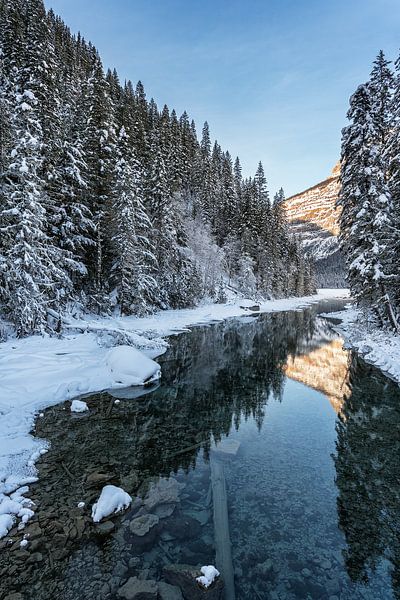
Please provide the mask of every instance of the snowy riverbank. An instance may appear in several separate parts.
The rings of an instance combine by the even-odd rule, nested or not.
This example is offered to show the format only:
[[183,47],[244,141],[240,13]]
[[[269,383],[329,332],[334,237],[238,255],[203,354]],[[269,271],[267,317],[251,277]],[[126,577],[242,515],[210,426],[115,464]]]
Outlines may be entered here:
[[400,384],[400,336],[387,331],[383,331],[358,321],[360,314],[359,310],[349,306],[346,310],[335,313],[329,313],[328,317],[340,320],[340,324],[335,325],[336,330],[345,340],[346,346],[355,350],[367,362],[377,367],[386,375]]
[[[30,502],[23,497],[27,490],[18,489],[36,480],[35,462],[47,446],[46,441],[37,439],[30,435],[36,417],[44,408],[78,396],[102,390],[143,384],[146,380],[159,377],[159,367],[152,359],[164,352],[167,345],[163,338],[169,335],[187,331],[190,326],[205,324],[247,314],[247,310],[240,307],[241,302],[221,305],[206,305],[190,309],[161,312],[146,318],[89,318],[84,321],[69,321],[70,332],[61,339],[35,336],[20,340],[12,339],[0,345],[0,537],[6,534],[18,515],[22,518]],[[348,297],[348,290],[321,290],[315,296],[268,301],[261,305],[261,312],[296,310],[323,299]],[[136,348],[110,348],[115,341],[115,331],[120,338],[126,337]]]

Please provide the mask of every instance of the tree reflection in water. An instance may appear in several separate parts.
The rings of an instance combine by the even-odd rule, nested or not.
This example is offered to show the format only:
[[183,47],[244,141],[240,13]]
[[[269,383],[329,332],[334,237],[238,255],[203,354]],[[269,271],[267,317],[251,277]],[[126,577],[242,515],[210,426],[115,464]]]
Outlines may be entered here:
[[347,547],[345,554],[347,571],[353,581],[367,583],[371,575],[384,560],[389,561],[391,571],[393,591],[396,598],[400,598],[400,390],[398,386],[353,354],[350,369],[350,392],[346,397],[337,425],[337,454],[335,461],[337,475],[339,523],[346,537]]

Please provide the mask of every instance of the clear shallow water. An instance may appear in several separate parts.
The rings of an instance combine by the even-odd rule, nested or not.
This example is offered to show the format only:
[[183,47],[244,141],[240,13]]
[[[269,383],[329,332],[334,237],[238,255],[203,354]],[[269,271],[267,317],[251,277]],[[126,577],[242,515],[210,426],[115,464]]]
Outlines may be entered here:
[[[128,577],[163,580],[165,565],[180,563],[195,565],[215,563],[215,537],[210,461],[222,465],[225,479],[236,599],[400,599],[400,519],[400,388],[357,358],[344,352],[326,320],[317,317],[317,313],[338,307],[326,303],[308,310],[232,320],[171,338],[171,349],[162,358],[163,378],[160,386],[144,395],[117,392],[121,402],[106,393],[89,397],[90,415],[70,415],[67,404],[49,409],[37,424],[36,434],[51,440],[52,448],[39,464],[40,482],[34,487],[38,521],[30,526],[30,553],[18,549],[23,533],[13,535],[14,543],[0,550],[0,597],[15,591],[32,600],[97,598],[113,600]],[[90,521],[90,507],[105,483],[113,483],[148,500],[150,487],[155,485],[161,502],[137,506],[98,529]],[[132,523],[141,515],[150,515],[154,524],[144,536],[138,536]],[[234,453],[209,452],[214,440],[224,440],[229,435]],[[173,483],[169,495],[160,490],[160,477]],[[87,502],[83,512],[76,507],[80,500]]]

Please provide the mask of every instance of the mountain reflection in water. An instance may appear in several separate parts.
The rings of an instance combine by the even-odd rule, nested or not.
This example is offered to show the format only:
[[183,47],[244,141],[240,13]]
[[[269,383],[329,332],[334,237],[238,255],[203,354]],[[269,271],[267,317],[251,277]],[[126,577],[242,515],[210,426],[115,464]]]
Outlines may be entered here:
[[[89,414],[71,417],[68,402],[48,409],[36,425],[35,434],[51,441],[51,451],[38,462],[40,482],[32,486],[32,496],[37,504],[36,521],[21,532],[10,532],[14,543],[0,542],[0,599],[13,591],[30,600],[114,600],[121,585],[131,576],[161,580],[166,563],[206,564],[215,560],[212,513],[209,502],[210,470],[208,461],[213,443],[229,436],[240,444],[239,452],[225,464],[237,599],[260,598],[292,599],[337,597],[343,600],[400,598],[399,563],[399,387],[342,349],[342,343],[318,313],[339,308],[325,304],[301,311],[233,319],[171,338],[169,351],[160,359],[163,376],[160,386],[140,396],[135,389],[88,396]],[[172,514],[163,514],[151,537],[133,541],[130,526],[134,510],[112,519],[109,532],[102,532],[91,522],[90,509],[105,482],[121,486],[133,496],[147,493],[150,482],[162,477],[175,479],[185,486]],[[24,533],[32,533],[29,553],[18,548]],[[76,509],[79,501],[87,503],[83,511]],[[182,523],[191,523],[193,529],[182,530]]]
[[327,335],[325,341],[321,339],[321,346],[315,349],[310,349],[309,353],[297,355],[291,359],[289,359],[285,369],[287,376],[325,394],[329,400],[336,413],[339,413],[343,405],[345,396],[348,396],[350,390],[348,381],[349,373],[349,363],[347,353],[343,351],[343,342],[339,339],[330,339]]

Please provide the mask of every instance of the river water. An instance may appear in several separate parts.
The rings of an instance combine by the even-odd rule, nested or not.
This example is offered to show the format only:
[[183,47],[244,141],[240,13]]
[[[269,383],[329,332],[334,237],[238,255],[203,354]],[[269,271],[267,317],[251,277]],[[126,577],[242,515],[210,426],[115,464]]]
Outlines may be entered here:
[[[222,566],[231,600],[354,599],[382,600],[400,598],[400,388],[354,354],[342,349],[342,341],[333,331],[328,320],[317,315],[341,307],[335,302],[325,302],[303,310],[233,319],[170,338],[170,348],[161,359],[163,377],[160,385],[152,389],[96,394],[86,398],[90,413],[71,416],[68,402],[49,409],[37,422],[35,434],[51,441],[51,449],[38,463],[40,479],[30,493],[37,504],[36,520],[0,548],[0,597],[15,600],[117,600],[120,588],[134,576],[140,581],[164,581],[172,564],[199,566],[217,562],[224,536],[229,535],[232,548]],[[135,499],[130,510],[99,525],[92,524],[89,511],[105,483],[121,486]],[[227,495],[221,498],[216,481],[217,471]],[[26,550],[19,547],[24,535],[29,542]],[[177,594],[158,598],[180,598]],[[227,520],[221,522],[221,509]]]

